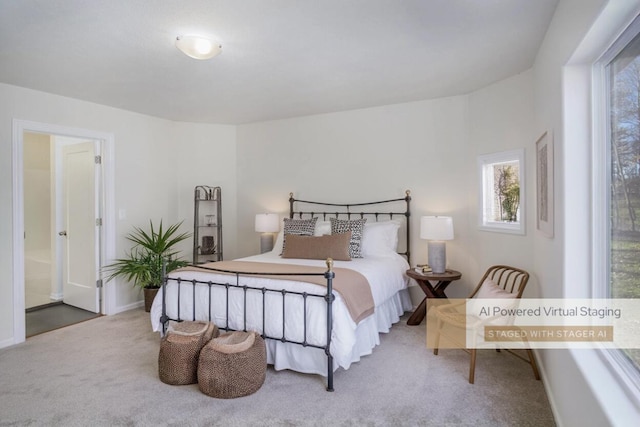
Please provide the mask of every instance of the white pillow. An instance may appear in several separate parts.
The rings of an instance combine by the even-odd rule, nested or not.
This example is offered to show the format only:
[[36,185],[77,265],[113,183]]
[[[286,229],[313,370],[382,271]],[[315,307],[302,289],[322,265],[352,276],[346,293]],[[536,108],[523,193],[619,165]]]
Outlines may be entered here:
[[273,248],[272,252],[277,252],[278,256],[282,251],[283,249],[284,235],[284,231],[282,228],[277,235]]
[[486,278],[482,285],[476,294],[474,298],[492,298],[496,299],[505,298],[517,298],[517,292],[512,293],[505,290],[496,285],[494,281],[490,278]]
[[400,220],[385,221],[366,223],[364,227],[361,246],[361,250],[363,257],[382,256],[397,252],[398,240],[398,231],[400,227]]
[[320,221],[320,220],[316,222],[314,233],[314,236],[318,236],[329,235],[331,234],[331,225],[330,221]]

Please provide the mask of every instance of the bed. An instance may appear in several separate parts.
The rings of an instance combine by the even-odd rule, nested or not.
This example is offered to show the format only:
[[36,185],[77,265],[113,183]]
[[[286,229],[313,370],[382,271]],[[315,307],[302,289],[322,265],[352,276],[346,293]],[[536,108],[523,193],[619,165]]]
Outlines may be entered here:
[[327,377],[327,390],[333,391],[333,372],[339,368],[347,369],[379,344],[379,334],[388,332],[404,312],[412,308],[407,287],[410,279],[405,275],[410,259],[410,192],[406,191],[404,198],[352,204],[323,203],[296,199],[290,194],[290,210],[271,252],[235,260],[191,266],[169,273],[165,278],[163,287],[154,300],[150,313],[153,330],[164,333],[169,320],[210,320],[223,330],[255,330],[264,337],[267,349],[267,362],[277,370],[287,369]]

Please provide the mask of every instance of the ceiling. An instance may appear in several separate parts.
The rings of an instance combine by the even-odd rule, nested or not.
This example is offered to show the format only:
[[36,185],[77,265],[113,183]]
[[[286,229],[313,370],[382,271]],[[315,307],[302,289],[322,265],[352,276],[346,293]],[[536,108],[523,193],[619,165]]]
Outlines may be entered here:
[[[558,0],[184,0],[0,0],[0,82],[178,121],[238,124],[392,104],[468,93],[531,68]],[[176,35],[201,34],[221,40],[223,53],[208,61],[193,60],[174,47]]]

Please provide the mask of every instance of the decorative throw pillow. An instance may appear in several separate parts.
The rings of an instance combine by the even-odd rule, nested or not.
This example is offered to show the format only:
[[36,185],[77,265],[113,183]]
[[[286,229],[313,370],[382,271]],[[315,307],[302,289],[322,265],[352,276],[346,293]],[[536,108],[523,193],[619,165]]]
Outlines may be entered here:
[[287,240],[287,235],[298,235],[313,236],[317,219],[318,218],[304,219],[298,219],[284,218],[283,237],[283,244],[282,251],[284,252],[286,246]]
[[506,291],[495,284],[491,278],[486,278],[478,291],[475,296],[477,298],[492,298],[496,299],[505,298],[516,298],[518,293],[513,293]]
[[397,253],[398,239],[398,232],[401,224],[399,220],[385,221],[366,223],[364,227],[361,246],[361,253],[363,257],[384,256]]
[[352,260],[349,254],[349,245],[351,237],[351,232],[346,233],[317,236],[309,236],[289,235],[287,239],[287,244],[282,255],[283,258],[318,259],[325,260],[330,257],[335,260],[348,261]]
[[361,249],[361,243],[364,226],[367,220],[366,218],[355,220],[342,220],[335,218],[330,218],[331,226],[331,234],[337,234],[351,232],[351,236],[349,248],[349,253],[351,258],[362,258]]

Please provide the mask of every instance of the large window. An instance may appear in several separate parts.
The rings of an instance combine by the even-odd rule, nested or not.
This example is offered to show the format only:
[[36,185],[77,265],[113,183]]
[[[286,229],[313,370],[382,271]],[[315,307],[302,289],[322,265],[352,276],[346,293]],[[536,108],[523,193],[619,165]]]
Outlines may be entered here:
[[[606,125],[607,129],[606,162],[606,186],[600,187],[608,193],[606,199],[607,214],[602,217],[608,223],[599,225],[606,229],[607,259],[605,283],[596,283],[596,292],[608,298],[640,298],[640,37],[637,20],[605,56],[603,63],[607,104]],[[622,350],[617,353],[622,363],[631,369],[640,370],[640,350]]]

